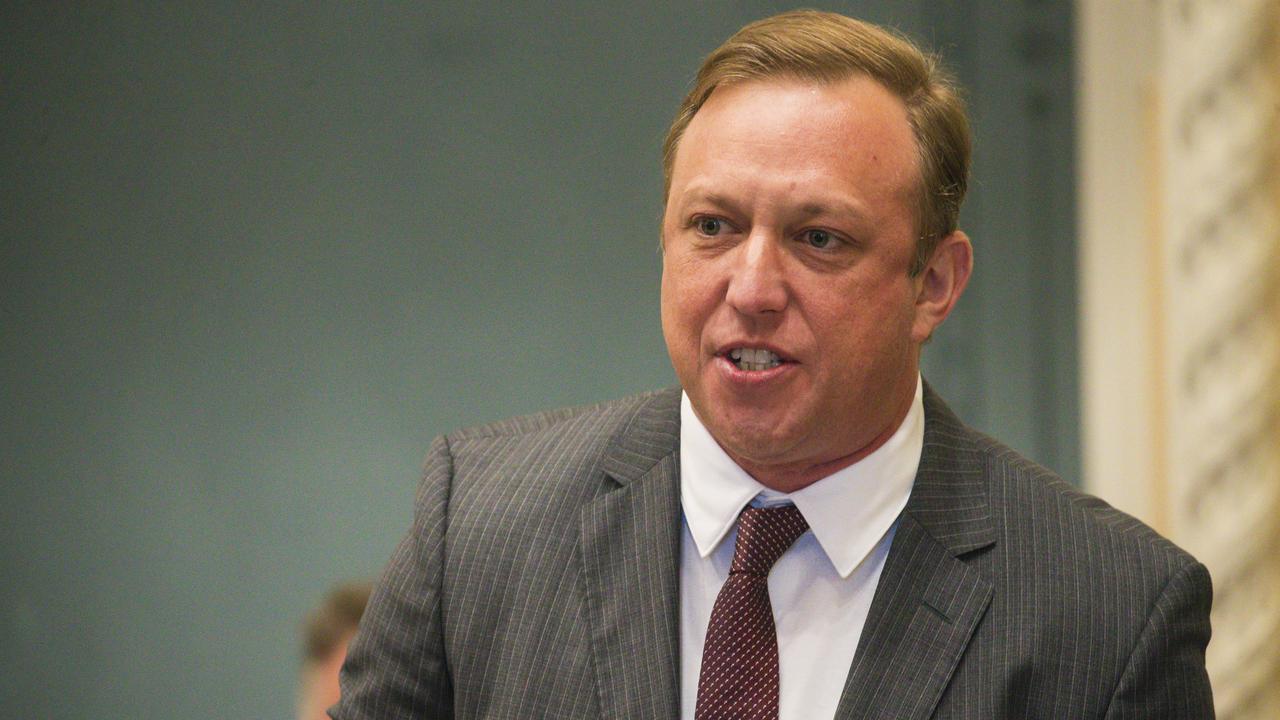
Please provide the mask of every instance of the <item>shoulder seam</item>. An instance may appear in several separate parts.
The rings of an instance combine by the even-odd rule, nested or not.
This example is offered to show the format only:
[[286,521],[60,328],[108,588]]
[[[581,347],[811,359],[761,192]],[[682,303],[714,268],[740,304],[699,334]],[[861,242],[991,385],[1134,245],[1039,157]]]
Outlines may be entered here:
[[635,408],[654,395],[662,391],[658,390],[638,394],[611,401],[559,408],[505,419],[486,424],[461,429],[448,433],[448,437],[458,441],[491,439],[512,437],[545,431],[590,413],[610,410],[623,413],[634,412]]

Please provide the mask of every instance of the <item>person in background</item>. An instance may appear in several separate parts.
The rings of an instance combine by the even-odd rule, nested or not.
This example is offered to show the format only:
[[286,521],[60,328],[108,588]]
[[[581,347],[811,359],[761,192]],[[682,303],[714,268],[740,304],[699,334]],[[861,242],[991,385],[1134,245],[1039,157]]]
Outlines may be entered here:
[[299,687],[297,720],[327,720],[327,708],[337,703],[339,696],[339,671],[346,656],[348,643],[356,630],[371,593],[371,584],[367,582],[348,582],[336,586],[330,590],[322,602],[307,618],[303,632],[303,661]]

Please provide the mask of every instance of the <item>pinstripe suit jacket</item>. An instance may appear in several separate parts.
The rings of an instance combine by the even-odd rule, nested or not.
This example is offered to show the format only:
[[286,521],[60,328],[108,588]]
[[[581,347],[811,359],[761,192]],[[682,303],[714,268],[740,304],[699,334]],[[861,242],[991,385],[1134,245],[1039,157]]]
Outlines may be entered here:
[[[402,718],[679,718],[678,565],[681,525],[678,485],[679,391],[669,390],[584,409],[559,411],[456,433],[434,442],[416,500],[414,523],[379,582],[343,670],[338,720]],[[1203,654],[1209,638],[1210,579],[1202,565],[1145,526],[962,424],[927,387],[924,447],[919,472],[888,557],[839,705],[838,718],[1210,718],[1214,714]]]

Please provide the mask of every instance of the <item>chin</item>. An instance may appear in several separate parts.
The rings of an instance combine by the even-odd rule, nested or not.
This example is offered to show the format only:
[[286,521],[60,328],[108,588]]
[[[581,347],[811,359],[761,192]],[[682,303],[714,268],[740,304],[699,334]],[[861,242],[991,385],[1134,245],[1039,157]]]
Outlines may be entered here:
[[727,423],[719,428],[709,428],[716,439],[736,459],[741,459],[759,465],[768,465],[784,461],[795,444],[775,419],[771,422],[769,418],[753,418],[741,422]]

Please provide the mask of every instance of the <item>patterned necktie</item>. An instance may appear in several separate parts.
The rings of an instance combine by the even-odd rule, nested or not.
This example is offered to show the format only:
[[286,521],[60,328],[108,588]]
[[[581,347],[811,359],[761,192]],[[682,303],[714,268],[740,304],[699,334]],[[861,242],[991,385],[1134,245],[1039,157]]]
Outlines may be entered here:
[[777,720],[779,711],[779,672],[776,630],[768,592],[767,577],[774,563],[808,528],[808,523],[794,505],[766,508],[746,507],[739,516],[737,541],[729,575],[715,601],[706,637],[700,673],[695,714],[695,720]]

